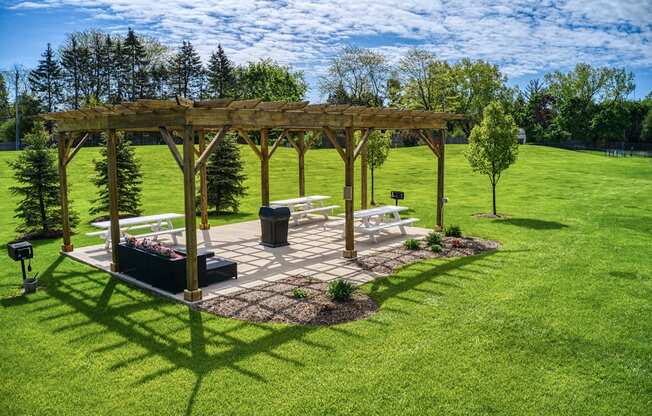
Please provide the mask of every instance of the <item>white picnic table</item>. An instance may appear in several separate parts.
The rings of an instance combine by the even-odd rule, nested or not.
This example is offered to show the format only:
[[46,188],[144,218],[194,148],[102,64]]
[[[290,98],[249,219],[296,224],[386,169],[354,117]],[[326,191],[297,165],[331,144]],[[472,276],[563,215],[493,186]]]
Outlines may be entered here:
[[331,210],[338,208],[338,205],[331,205],[327,206],[323,203],[332,197],[329,196],[321,195],[313,195],[309,196],[273,201],[270,202],[271,206],[285,206],[289,208],[295,225],[298,225],[299,218],[307,218],[309,214],[318,214],[323,215],[325,219],[328,219],[328,214],[333,212]]
[[377,242],[377,235],[381,230],[394,227],[398,227],[402,235],[406,234],[405,226],[418,221],[418,218],[409,218],[401,219],[400,212],[410,209],[404,206],[398,206],[386,205],[362,210],[354,211],[353,218],[360,221],[359,225],[355,228],[359,231],[368,234],[371,240],[375,243]]
[[[160,214],[144,216],[125,218],[119,220],[120,233],[121,237],[131,231],[139,229],[145,229],[149,228],[151,232],[137,235],[140,237],[154,237],[154,239],[161,235],[170,235],[173,239],[174,243],[177,244],[177,236],[184,232],[184,228],[173,229],[172,219],[184,218],[184,215],[176,213],[166,213]],[[103,230],[86,234],[90,236],[97,236],[105,240],[105,246],[108,250],[111,244],[110,221],[101,221],[91,223],[92,226]]]

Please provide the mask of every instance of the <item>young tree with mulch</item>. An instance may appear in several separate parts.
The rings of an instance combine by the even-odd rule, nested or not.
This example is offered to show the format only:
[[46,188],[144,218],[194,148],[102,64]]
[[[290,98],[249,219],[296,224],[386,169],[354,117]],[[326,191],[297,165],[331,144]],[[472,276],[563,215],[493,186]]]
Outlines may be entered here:
[[516,161],[518,152],[518,129],[511,115],[507,114],[500,103],[493,101],[484,110],[482,122],[474,127],[469,137],[469,144],[465,155],[470,164],[473,171],[487,175],[491,181],[493,208],[493,216],[497,217],[496,204],[496,187],[501,177],[503,171]]
[[234,137],[230,135],[226,135],[220,142],[207,161],[207,194],[209,206],[213,208],[217,215],[230,212],[238,212],[240,203],[239,199],[246,195],[246,188],[243,184],[247,176],[243,173],[244,165],[240,156],[240,152]]
[[368,163],[370,167],[371,179],[371,206],[376,204],[374,196],[374,175],[375,169],[380,168],[384,163],[388,157],[391,145],[391,131],[388,130],[384,132],[376,130],[370,134],[367,142],[368,148]]
[[[141,194],[142,176],[139,164],[129,140],[125,139],[123,134],[117,133],[116,153],[117,163],[118,211],[121,217],[138,216],[142,213],[141,204]],[[107,153],[106,138],[103,134],[100,149],[101,158],[94,161],[96,175],[93,181],[98,190],[98,197],[92,201],[93,205],[89,211],[91,215],[107,219],[109,211],[109,199]]]
[[[15,160],[8,163],[14,172],[14,178],[17,185],[10,187],[10,192],[21,198],[15,210],[15,217],[21,221],[16,229],[23,239],[48,238],[60,236],[62,231],[61,224],[60,189],[56,155],[49,138],[42,124],[37,123],[31,132],[26,134],[24,140],[26,147]],[[78,222],[78,215],[71,209],[69,213],[71,227],[75,227]]]

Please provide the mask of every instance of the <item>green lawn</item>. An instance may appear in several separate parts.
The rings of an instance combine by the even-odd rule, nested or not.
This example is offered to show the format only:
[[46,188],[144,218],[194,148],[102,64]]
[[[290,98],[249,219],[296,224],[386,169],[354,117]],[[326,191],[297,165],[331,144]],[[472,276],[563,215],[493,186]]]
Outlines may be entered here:
[[[16,297],[20,267],[0,255],[0,415],[59,415],[302,414],[524,414],[648,415],[652,414],[652,160],[639,158],[617,158],[524,145],[518,163],[507,172],[499,187],[498,210],[513,216],[508,220],[476,219],[472,214],[490,209],[488,179],[471,173],[462,155],[463,146],[447,146],[447,223],[459,224],[466,234],[496,239],[504,244],[500,251],[482,256],[418,263],[389,278],[364,287],[381,305],[379,313],[368,320],[321,328],[250,324],[212,316],[144,294],[87,267],[58,256],[59,241],[37,242],[34,264],[46,289],[30,297]],[[435,162],[429,149],[421,147],[393,151],[386,165],[377,174],[378,196],[386,203],[391,189],[403,190],[422,227],[434,224]],[[139,147],[136,152],[143,162],[145,214],[183,210],[180,172],[164,147]],[[314,150],[307,153],[307,192],[341,196],[344,166],[334,151]],[[95,196],[89,181],[96,149],[84,149],[71,164],[73,206],[87,223],[88,200]],[[271,163],[273,199],[294,196],[297,188],[296,159],[292,149],[279,149]],[[13,201],[7,190],[12,181],[5,162],[16,155],[7,151],[0,154],[0,242],[14,238]],[[226,219],[212,219],[212,224],[255,218],[259,199],[258,165],[245,147],[250,195],[243,201],[242,214]],[[79,246],[100,242],[82,235],[90,228],[84,224],[72,241]]]

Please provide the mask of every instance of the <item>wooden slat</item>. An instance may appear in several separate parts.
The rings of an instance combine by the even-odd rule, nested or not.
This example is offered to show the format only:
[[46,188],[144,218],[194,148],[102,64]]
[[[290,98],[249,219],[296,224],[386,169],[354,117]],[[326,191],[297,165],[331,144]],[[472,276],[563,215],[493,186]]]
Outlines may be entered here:
[[262,156],[261,152],[253,141],[252,141],[247,132],[241,129],[238,129],[237,132],[250,147],[254,152],[260,160],[262,160]]
[[230,126],[224,126],[215,136],[214,138],[203,152],[195,163],[194,168],[195,175],[205,163],[207,159],[223,138],[229,130]]
[[279,111],[283,110],[287,106],[287,102],[283,101],[273,101],[269,102],[261,102],[255,107],[257,110],[268,111]]
[[346,159],[345,152],[337,142],[337,139],[335,134],[332,129],[328,127],[324,127],[323,130],[326,136],[337,151],[341,158],[345,161]]
[[213,100],[203,100],[194,102],[194,108],[225,108],[229,106],[235,100],[229,99],[215,99]]
[[364,145],[366,144],[369,137],[373,129],[369,128],[370,129],[366,129],[360,141],[356,147],[354,153],[354,161],[358,157]]
[[188,108],[190,108],[194,106],[194,102],[191,100],[181,96],[177,95],[175,98],[177,105],[182,106]]
[[[85,142],[90,136],[90,133],[86,133],[78,143],[74,149],[72,151],[66,158],[65,164],[68,165],[70,162],[79,151]],[[71,142],[72,144],[72,139]]]
[[301,101],[297,102],[287,102],[285,108],[286,111],[297,111],[305,109],[308,105],[310,101]]
[[437,144],[435,144],[433,140],[424,134],[421,130],[417,130],[418,135],[426,144],[437,157],[440,153]]
[[253,109],[262,101],[259,99],[250,99],[252,100],[248,100],[232,101],[227,108],[231,110],[244,109]]
[[183,163],[182,158],[171,135],[165,127],[160,127],[159,130],[161,135],[163,139],[166,143],[170,150],[175,160],[182,171],[183,171]]
[[276,150],[280,144],[288,135],[289,131],[288,129],[284,129],[277,139],[276,140],[271,149],[269,153],[269,158],[271,158]]
[[297,143],[292,136],[288,134],[287,139],[287,140],[295,150],[296,152],[300,153],[300,149]]

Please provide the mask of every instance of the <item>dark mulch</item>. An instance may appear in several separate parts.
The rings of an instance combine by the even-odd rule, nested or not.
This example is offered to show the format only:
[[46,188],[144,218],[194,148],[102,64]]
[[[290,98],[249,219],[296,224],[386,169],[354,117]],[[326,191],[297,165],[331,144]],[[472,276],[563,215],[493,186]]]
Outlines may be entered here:
[[[378,307],[375,301],[366,295],[356,290],[350,300],[345,302],[334,302],[328,297],[327,292],[328,283],[306,277],[298,276],[271,282],[235,293],[216,297],[198,304],[199,309],[218,315],[251,322],[269,322],[308,325],[331,325],[365,318],[376,312]],[[293,298],[292,291],[296,288],[302,288],[308,296],[303,299]]]
[[508,219],[512,217],[506,214],[501,214],[499,213],[494,215],[493,213],[476,213],[478,214],[473,214],[474,217],[479,218],[503,219]]
[[442,251],[438,253],[432,252],[424,240],[420,242],[420,249],[416,250],[408,250],[402,246],[374,252],[372,254],[358,257],[357,262],[363,269],[383,274],[390,274],[404,265],[410,264],[423,259],[438,258],[472,256],[483,252],[496,250],[499,246],[498,242],[490,240],[486,240],[470,237],[444,237],[442,240]]

